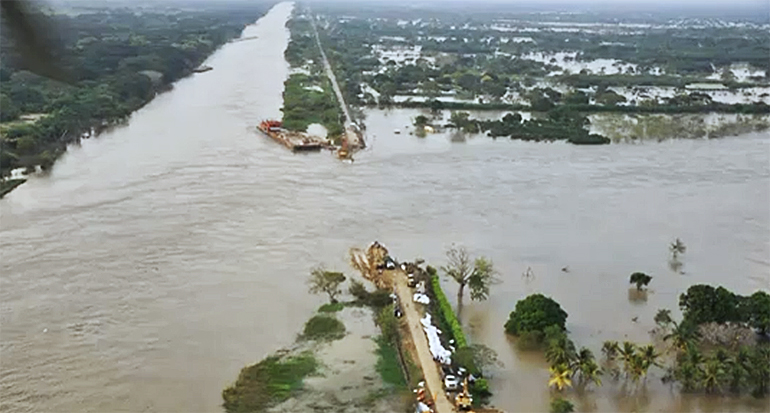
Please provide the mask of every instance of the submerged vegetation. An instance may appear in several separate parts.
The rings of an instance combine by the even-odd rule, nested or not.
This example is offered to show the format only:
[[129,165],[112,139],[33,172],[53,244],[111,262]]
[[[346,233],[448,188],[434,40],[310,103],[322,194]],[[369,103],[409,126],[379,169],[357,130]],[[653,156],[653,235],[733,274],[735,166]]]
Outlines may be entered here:
[[[762,291],[743,297],[720,287],[716,288],[706,285],[693,285],[679,297],[684,319],[676,324],[668,310],[659,310],[655,317],[659,335],[671,346],[663,352],[653,344],[641,345],[628,341],[605,341],[601,350],[604,356],[601,366],[587,347],[578,349],[568,337],[564,325],[567,315],[555,301],[539,294],[531,295],[518,302],[505,327],[507,333],[518,336],[519,347],[525,349],[545,348],[545,359],[550,364],[548,386],[559,392],[572,388],[583,389],[589,385],[602,386],[602,376],[609,375],[613,380],[636,385],[646,379],[651,368],[664,369],[663,381],[679,383],[683,392],[729,393],[749,393],[755,397],[766,397],[770,389],[770,345],[767,341],[770,319],[770,295]],[[667,351],[674,352],[673,363],[665,367],[664,362]],[[649,277],[642,273],[635,273],[636,282],[646,281]],[[552,409],[566,407],[554,398]],[[756,338],[744,333],[749,327],[755,330]]]
[[517,336],[523,341],[536,346],[541,344],[546,340],[549,332],[553,333],[555,330],[564,331],[566,327],[567,314],[556,301],[541,294],[533,294],[517,302],[514,310],[510,313],[509,318],[504,327],[507,334]]
[[6,180],[0,179],[0,198],[1,198],[18,186],[26,182],[26,179],[8,179]]
[[345,335],[345,327],[343,323],[332,316],[321,315],[314,316],[306,322],[301,338],[305,340],[333,340],[341,338]]
[[305,353],[291,357],[270,356],[256,364],[242,369],[236,382],[222,391],[224,402],[223,406],[228,413],[240,413],[264,411],[268,408],[288,399],[301,388],[303,379],[317,370],[319,364],[311,353]]
[[701,115],[631,115],[609,114],[596,114],[591,116],[593,127],[609,137],[613,142],[651,140],[719,138],[766,130],[770,128],[770,119],[765,115],[722,115],[715,118],[712,123]]

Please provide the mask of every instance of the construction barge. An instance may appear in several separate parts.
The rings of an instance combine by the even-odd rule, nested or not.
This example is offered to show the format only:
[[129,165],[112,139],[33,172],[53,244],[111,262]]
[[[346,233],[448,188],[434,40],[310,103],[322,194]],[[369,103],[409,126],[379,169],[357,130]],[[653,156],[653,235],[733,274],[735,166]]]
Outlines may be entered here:
[[331,144],[325,139],[302,132],[294,131],[290,131],[283,128],[281,122],[276,120],[264,120],[256,127],[259,131],[285,146],[294,152],[300,152],[319,151],[326,148],[330,148]]

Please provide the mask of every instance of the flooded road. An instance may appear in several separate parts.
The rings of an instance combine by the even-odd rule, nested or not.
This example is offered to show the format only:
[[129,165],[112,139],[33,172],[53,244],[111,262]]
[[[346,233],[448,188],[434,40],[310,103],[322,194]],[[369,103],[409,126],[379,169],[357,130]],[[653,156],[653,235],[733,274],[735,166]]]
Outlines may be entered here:
[[[676,308],[678,294],[695,282],[717,283],[742,294],[770,285],[770,137],[765,133],[718,140],[694,140],[593,147],[517,142],[450,135],[430,135],[424,139],[392,132],[406,127],[415,110],[370,111],[367,120],[370,148],[350,164],[340,163],[330,153],[295,155],[253,131],[260,119],[280,116],[282,84],[289,71],[282,55],[289,36],[284,27],[292,6],[283,2],[243,34],[259,39],[227,45],[207,61],[215,70],[183,80],[134,115],[128,125],[71,149],[48,177],[33,179],[0,201],[0,295],[1,323],[0,410],[15,412],[137,412],[220,411],[222,388],[234,381],[240,368],[291,342],[324,297],[307,295],[305,281],[310,268],[319,263],[348,272],[347,249],[378,239],[400,259],[420,257],[441,265],[445,248],[455,241],[493,259],[505,282],[496,286],[488,302],[469,304],[466,313],[472,336],[496,349],[505,365],[493,379],[497,405],[511,411],[547,410],[546,368],[538,358],[517,354],[501,327],[517,300],[538,290],[555,297],[569,313],[568,327],[575,342],[598,351],[601,340],[647,340],[657,308]],[[763,410],[756,402],[677,397],[651,377],[645,399],[624,397],[617,386],[605,386],[587,401],[600,411],[664,411]],[[636,270],[654,275],[647,303],[628,302],[628,275]],[[667,245],[677,236],[687,245],[682,276],[667,269]],[[535,278],[528,283],[520,276],[528,266],[534,270]]]

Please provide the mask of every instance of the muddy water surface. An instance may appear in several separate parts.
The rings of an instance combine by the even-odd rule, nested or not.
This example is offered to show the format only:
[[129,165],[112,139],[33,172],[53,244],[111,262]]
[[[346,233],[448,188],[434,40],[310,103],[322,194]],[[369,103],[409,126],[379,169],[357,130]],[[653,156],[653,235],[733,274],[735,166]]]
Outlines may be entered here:
[[[721,139],[591,147],[517,142],[450,135],[410,136],[404,128],[416,111],[369,112],[367,122],[372,145],[351,164],[338,163],[330,154],[293,155],[253,130],[260,119],[280,116],[282,83],[288,71],[282,55],[288,36],[283,26],[292,6],[283,3],[245,32],[260,39],[225,46],[208,61],[215,70],[188,78],[135,114],[128,125],[71,149],[48,177],[34,179],[0,201],[1,335],[0,410],[18,412],[219,411],[221,389],[235,379],[240,368],[291,342],[323,298],[306,294],[305,276],[316,263],[347,270],[347,248],[378,239],[402,259],[420,256],[440,265],[445,247],[456,241],[494,259],[503,279],[488,302],[470,305],[466,314],[473,338],[495,347],[506,366],[494,376],[495,403],[510,411],[546,411],[545,365],[538,358],[517,353],[502,333],[502,325],[516,300],[539,290],[555,297],[570,314],[568,326],[576,342],[597,350],[604,339],[646,340],[657,308],[675,308],[678,294],[695,282],[719,283],[742,294],[770,285],[770,138],[766,133]],[[595,405],[599,411],[759,411],[765,407],[750,401],[678,397],[651,377],[645,392],[630,397],[609,385],[588,399],[582,409]],[[635,270],[654,275],[647,303],[629,303],[627,278]],[[687,244],[682,275],[670,272],[667,265],[667,244],[677,236]],[[527,282],[520,276],[529,266],[535,278]]]

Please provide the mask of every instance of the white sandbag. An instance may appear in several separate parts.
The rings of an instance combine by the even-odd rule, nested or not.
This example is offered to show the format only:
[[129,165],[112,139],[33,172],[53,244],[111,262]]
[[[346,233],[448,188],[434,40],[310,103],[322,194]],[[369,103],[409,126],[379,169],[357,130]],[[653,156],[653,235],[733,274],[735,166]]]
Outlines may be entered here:
[[428,296],[424,294],[416,293],[413,296],[413,301],[419,303],[426,305],[430,304],[430,300]]

